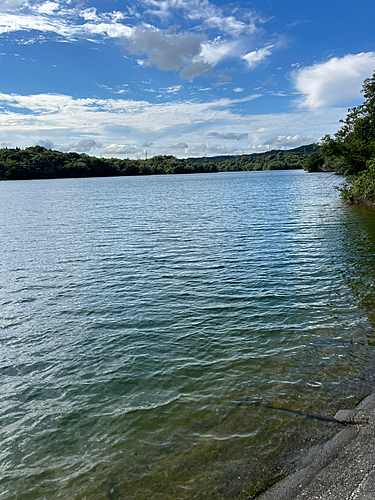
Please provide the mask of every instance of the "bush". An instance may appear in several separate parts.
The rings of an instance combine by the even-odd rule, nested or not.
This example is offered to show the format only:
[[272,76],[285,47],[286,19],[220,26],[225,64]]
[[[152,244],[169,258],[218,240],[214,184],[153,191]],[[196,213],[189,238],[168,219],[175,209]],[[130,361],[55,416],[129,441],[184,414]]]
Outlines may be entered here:
[[367,162],[367,169],[363,171],[357,176],[353,176],[349,177],[343,187],[340,189],[342,197],[353,203],[375,204],[375,157]]

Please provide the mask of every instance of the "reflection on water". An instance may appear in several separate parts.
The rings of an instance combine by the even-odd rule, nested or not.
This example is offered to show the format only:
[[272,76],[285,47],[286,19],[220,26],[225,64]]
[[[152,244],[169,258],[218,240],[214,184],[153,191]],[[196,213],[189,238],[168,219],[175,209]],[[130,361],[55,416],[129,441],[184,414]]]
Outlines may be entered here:
[[356,302],[365,310],[367,315],[373,326],[375,326],[375,287],[374,279],[375,275],[375,211],[373,207],[361,206],[351,206],[351,216],[350,225],[345,221],[342,222],[348,233],[348,237],[344,241],[345,249],[349,256],[348,262],[343,274],[352,291]]
[[249,498],[293,468],[302,449],[323,441],[341,427],[330,419],[339,408],[350,407],[373,389],[375,237],[373,208],[347,206],[332,188],[340,179],[326,174],[285,171],[151,177],[12,182],[0,183],[0,212],[2,220],[1,356],[0,435],[3,444],[0,451],[1,485],[3,499],[180,499],[207,498],[214,499]]

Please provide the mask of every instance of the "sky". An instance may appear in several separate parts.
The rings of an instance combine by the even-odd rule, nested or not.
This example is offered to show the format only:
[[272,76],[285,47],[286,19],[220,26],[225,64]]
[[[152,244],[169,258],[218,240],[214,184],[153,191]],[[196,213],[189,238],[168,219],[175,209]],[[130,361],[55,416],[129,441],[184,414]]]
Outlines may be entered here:
[[375,0],[315,0],[309,3],[298,0],[260,0],[235,2],[200,0],[0,0],[0,147],[26,147],[38,144],[47,148],[105,157],[144,158],[161,154],[187,157],[246,154],[274,149],[288,149],[319,141],[323,136],[337,131],[349,108],[364,101],[360,92],[364,79],[371,76],[375,69]]

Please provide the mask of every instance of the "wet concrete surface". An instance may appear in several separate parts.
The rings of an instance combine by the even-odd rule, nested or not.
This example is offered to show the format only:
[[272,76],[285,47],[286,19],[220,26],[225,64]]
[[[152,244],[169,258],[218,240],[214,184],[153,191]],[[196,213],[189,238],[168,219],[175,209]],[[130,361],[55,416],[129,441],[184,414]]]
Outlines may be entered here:
[[259,500],[375,500],[375,393],[367,397],[353,410],[339,410],[334,417],[346,426],[323,446],[311,449],[300,462],[296,472],[279,482],[262,494],[258,496]]

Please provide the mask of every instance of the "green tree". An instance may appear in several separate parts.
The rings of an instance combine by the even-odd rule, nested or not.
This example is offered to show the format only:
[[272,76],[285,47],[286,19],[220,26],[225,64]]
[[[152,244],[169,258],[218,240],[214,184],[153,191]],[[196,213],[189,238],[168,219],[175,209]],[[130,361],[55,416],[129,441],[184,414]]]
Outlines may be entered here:
[[349,109],[346,119],[341,121],[343,125],[333,138],[329,134],[324,137],[321,149],[321,153],[325,161],[333,164],[336,172],[346,175],[355,175],[367,168],[367,163],[371,158],[375,157],[375,71],[371,78],[366,79],[363,84],[362,93],[365,99],[362,105]]

